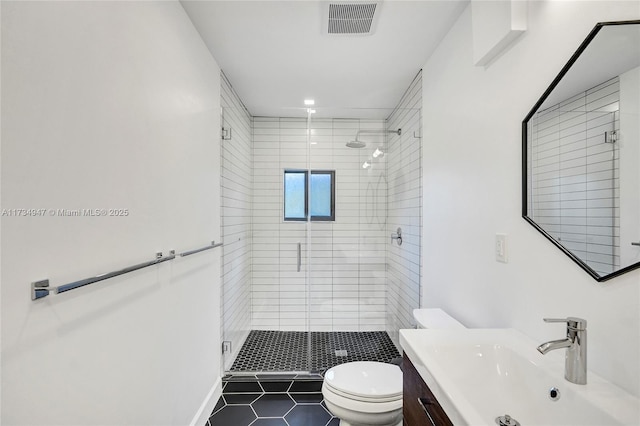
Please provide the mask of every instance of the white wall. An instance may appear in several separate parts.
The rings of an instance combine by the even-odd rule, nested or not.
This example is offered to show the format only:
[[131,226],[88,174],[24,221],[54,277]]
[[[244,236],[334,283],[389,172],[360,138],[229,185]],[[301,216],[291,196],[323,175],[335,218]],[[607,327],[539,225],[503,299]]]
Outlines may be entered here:
[[[442,307],[469,327],[515,327],[541,342],[563,336],[563,326],[542,323],[542,317],[578,316],[589,320],[589,368],[638,396],[640,387],[640,271],[635,271],[602,284],[596,282],[521,218],[521,121],[592,28],[597,21],[640,19],[640,5],[636,2],[529,1],[528,31],[487,68],[473,66],[470,9],[466,10],[423,68],[424,188],[423,228],[424,284],[423,304],[428,307]],[[509,264],[494,261],[494,239],[497,232],[508,233]]]
[[127,217],[63,217],[46,212],[44,217],[2,216],[2,425],[89,425],[93,424],[134,425],[189,424],[202,406],[205,419],[220,375],[219,249],[141,270],[80,289],[31,302],[30,282],[48,277],[54,286],[152,259],[156,251],[189,250],[220,239],[219,170],[220,71],[178,2],[2,2],[2,209],[63,209],[114,208],[129,209]]

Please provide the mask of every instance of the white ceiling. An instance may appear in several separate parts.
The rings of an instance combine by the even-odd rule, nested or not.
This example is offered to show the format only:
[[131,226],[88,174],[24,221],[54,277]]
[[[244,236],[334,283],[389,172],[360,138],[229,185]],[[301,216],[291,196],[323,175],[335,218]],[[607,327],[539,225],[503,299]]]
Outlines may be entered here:
[[382,2],[377,12],[377,24],[373,35],[358,36],[332,35],[323,34],[323,15],[328,2],[303,0],[289,1],[223,1],[181,0],[182,5],[214,57],[253,116],[304,116],[303,99],[315,98],[318,116],[386,118],[420,69],[467,5],[470,0],[387,0]]

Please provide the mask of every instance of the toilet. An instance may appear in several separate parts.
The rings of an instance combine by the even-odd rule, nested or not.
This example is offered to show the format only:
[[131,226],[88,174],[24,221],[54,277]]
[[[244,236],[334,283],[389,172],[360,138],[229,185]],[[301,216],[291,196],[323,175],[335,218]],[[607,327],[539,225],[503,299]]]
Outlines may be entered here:
[[[326,371],[322,388],[323,395],[326,406],[333,415],[340,419],[340,426],[402,426],[402,373],[399,367],[393,364],[369,361],[359,361],[346,363],[333,367]],[[464,329],[464,326],[441,309],[414,309],[413,314],[418,328],[443,329]]]
[[413,315],[416,322],[416,327],[420,329],[462,329],[467,328],[440,308],[422,308],[422,309],[413,309]]
[[340,426],[398,426],[402,425],[402,372],[397,365],[379,362],[365,361],[360,361],[342,364],[329,369],[325,373],[322,391],[325,403],[330,412],[340,419]]

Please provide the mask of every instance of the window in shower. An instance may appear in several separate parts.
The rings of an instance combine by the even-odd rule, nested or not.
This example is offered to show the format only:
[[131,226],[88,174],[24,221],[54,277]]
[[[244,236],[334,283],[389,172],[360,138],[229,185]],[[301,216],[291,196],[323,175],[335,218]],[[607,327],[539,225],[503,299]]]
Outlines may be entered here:
[[335,171],[315,170],[308,171],[292,170],[284,170],[284,221],[335,221]]
[[284,175],[284,220],[291,221],[307,221],[307,193],[306,189],[307,185],[307,171],[301,171],[285,170]]

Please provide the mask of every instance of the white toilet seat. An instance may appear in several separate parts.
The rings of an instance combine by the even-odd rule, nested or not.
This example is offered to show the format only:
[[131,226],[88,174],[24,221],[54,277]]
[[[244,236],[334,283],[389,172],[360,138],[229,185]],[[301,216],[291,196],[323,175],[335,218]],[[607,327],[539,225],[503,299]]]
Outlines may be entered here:
[[350,400],[363,402],[370,403],[375,403],[392,402],[402,398],[402,395],[378,396],[375,395],[371,396],[355,395],[333,387],[328,383],[325,382],[324,386],[326,390],[334,394]]
[[325,385],[322,385],[322,393],[325,400],[337,405],[357,411],[381,413],[398,409],[402,407],[402,396],[384,400],[369,399],[367,400],[361,397],[352,398]]
[[345,397],[323,389],[324,400],[328,407],[336,406],[355,412],[373,414],[388,413],[397,410],[402,410],[402,397],[394,401],[382,402],[367,402],[346,398]]
[[383,413],[401,409],[402,405],[402,373],[398,366],[380,362],[363,361],[341,364],[326,371],[322,391],[326,401],[338,406],[365,413]]
[[348,398],[364,400],[381,400],[394,399],[397,397],[402,397],[402,373],[398,366],[386,363],[367,361],[360,361],[342,364],[329,369],[325,374],[324,382],[332,389]]

